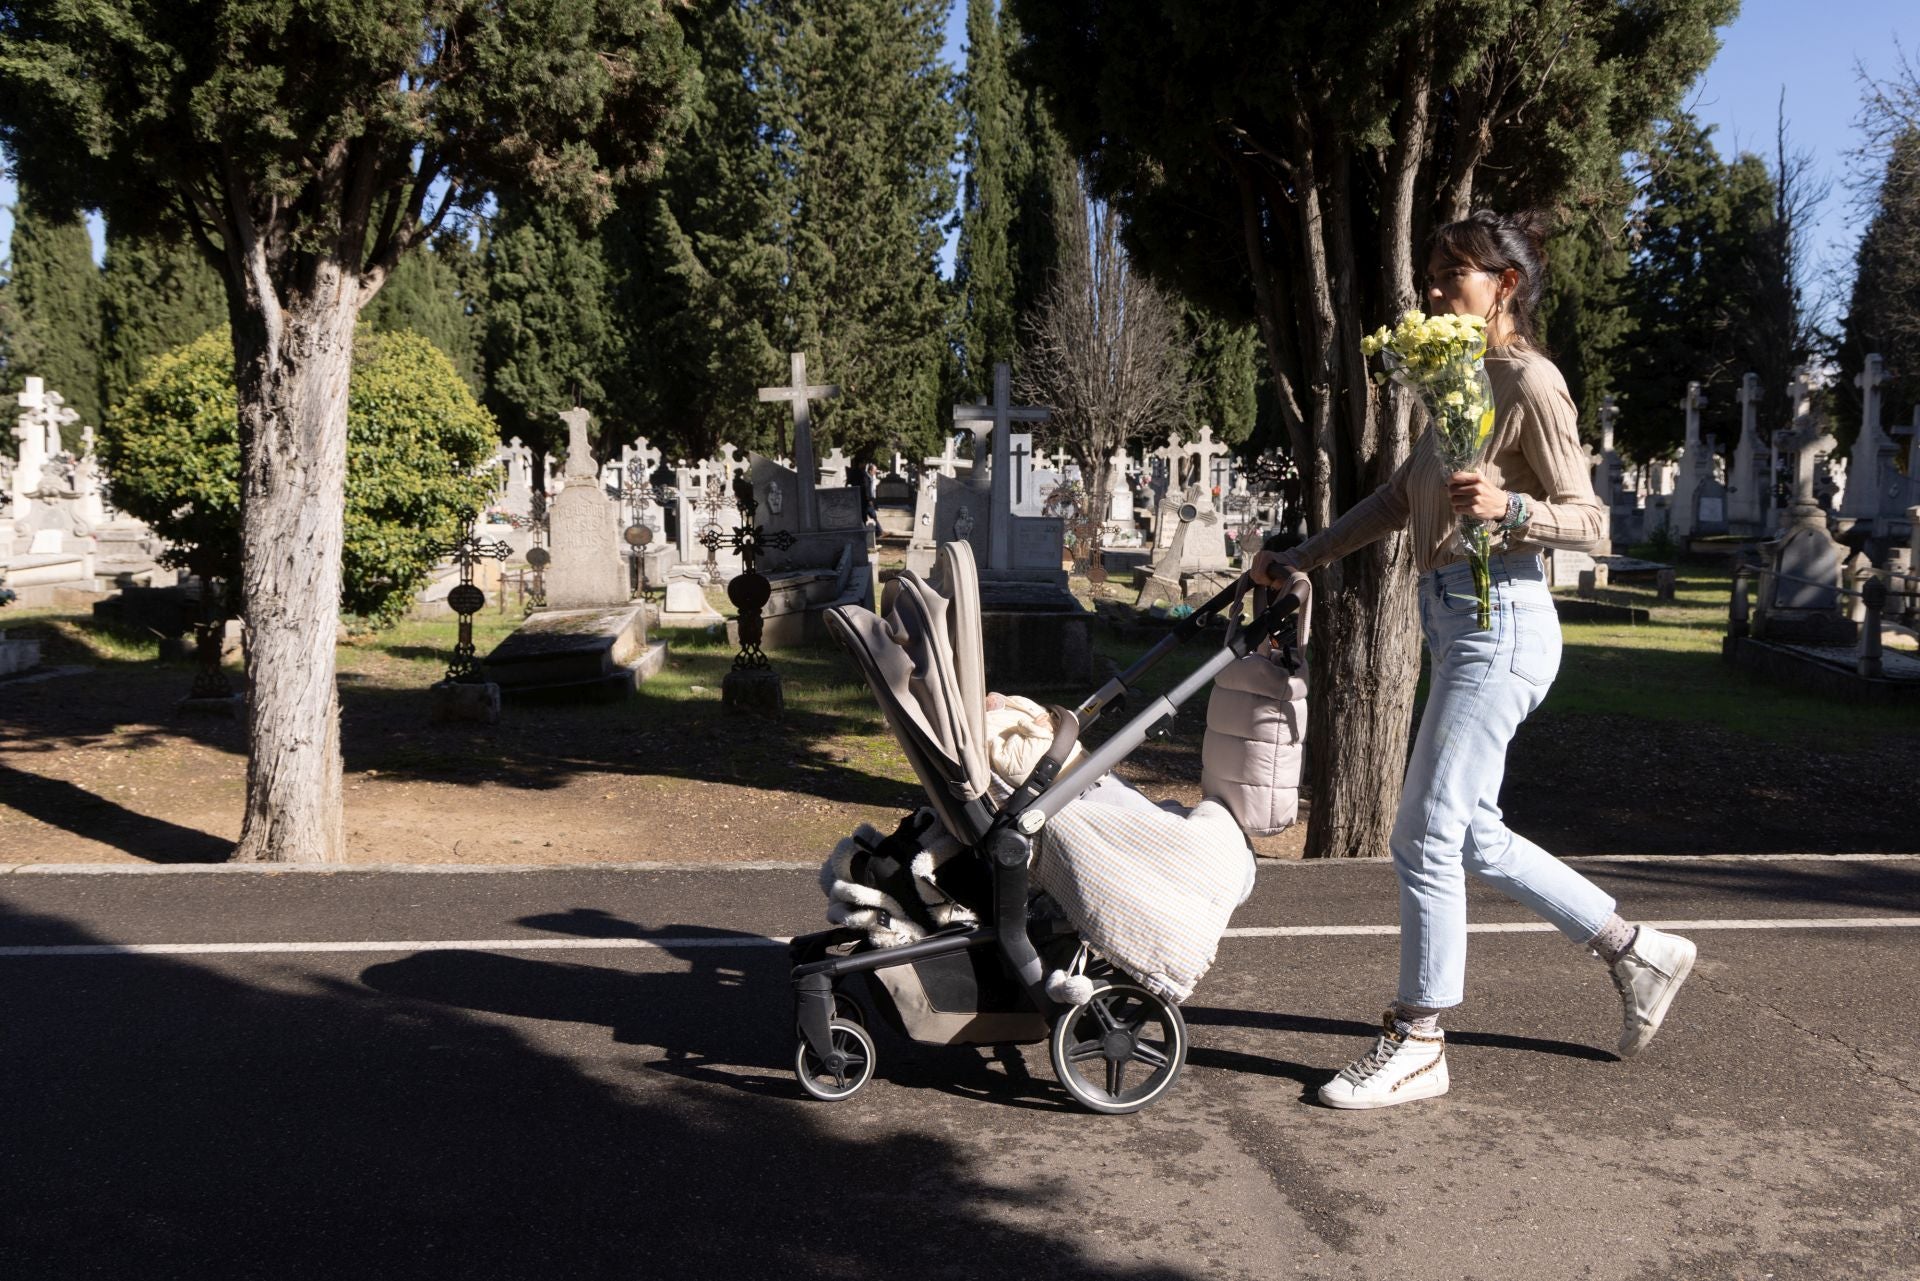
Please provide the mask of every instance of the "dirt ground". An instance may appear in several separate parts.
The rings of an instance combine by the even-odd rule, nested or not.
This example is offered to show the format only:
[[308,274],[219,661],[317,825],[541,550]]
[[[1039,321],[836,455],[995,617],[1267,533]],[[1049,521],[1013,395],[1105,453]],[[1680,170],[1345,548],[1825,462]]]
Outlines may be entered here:
[[[745,862],[815,860],[862,821],[888,829],[920,801],[917,784],[848,666],[827,650],[777,656],[789,679],[788,715],[778,723],[726,715],[717,688],[732,655],[713,639],[677,645],[666,673],[630,702],[612,707],[516,709],[495,727],[429,724],[427,689],[445,655],[430,644],[395,643],[343,655],[341,686],[349,860],[358,863]],[[1920,756],[1920,718],[1847,732],[1848,709],[1833,708],[1831,733],[1764,738],[1719,724],[1594,710],[1556,711],[1552,699],[1521,731],[1511,750],[1503,803],[1510,825],[1550,849],[1567,854],[1834,853],[1920,851],[1920,804],[1912,791],[1912,762]],[[190,669],[93,643],[75,623],[58,623],[48,660],[66,674],[0,682],[0,863],[221,862],[239,833],[246,770],[241,724],[178,714]],[[1119,771],[1153,797],[1197,802],[1204,698],[1185,709],[1170,740],[1145,746]],[[1267,857],[1300,857],[1305,825],[1254,844]],[[1713,663],[1698,680],[1736,680]]]

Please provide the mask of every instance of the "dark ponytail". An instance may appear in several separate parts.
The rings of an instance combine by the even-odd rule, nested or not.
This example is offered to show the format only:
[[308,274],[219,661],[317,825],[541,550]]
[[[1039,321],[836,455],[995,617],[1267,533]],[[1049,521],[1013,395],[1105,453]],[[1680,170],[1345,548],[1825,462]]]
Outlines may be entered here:
[[1535,317],[1544,292],[1547,259],[1545,241],[1550,226],[1545,216],[1532,210],[1506,215],[1483,209],[1472,212],[1467,218],[1437,227],[1431,238],[1430,255],[1436,254],[1445,262],[1497,274],[1513,269],[1519,279],[1505,306],[1515,336],[1533,348],[1541,347],[1535,328]]

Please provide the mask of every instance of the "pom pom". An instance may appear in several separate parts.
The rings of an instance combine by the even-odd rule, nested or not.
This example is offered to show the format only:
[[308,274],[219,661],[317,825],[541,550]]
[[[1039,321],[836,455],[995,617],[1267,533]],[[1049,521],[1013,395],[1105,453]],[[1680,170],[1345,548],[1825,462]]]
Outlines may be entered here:
[[1046,982],[1046,992],[1051,999],[1060,1004],[1072,1006],[1084,1003],[1094,995],[1095,981],[1083,974],[1070,974],[1064,970],[1056,970],[1049,975]]

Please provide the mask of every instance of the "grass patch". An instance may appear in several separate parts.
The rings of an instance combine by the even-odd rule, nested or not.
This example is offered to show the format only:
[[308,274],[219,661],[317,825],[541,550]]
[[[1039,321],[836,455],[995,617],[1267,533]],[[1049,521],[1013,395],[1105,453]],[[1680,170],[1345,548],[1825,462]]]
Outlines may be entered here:
[[[1652,614],[1648,623],[1564,623],[1562,668],[1543,709],[1549,712],[1624,715],[1653,720],[1712,724],[1753,737],[1781,741],[1832,734],[1839,705],[1829,699],[1801,693],[1756,678],[1726,663],[1721,655],[1731,588],[1731,567],[1725,562],[1683,562],[1677,566],[1676,597],[1672,604],[1659,602],[1651,588],[1616,587],[1610,597],[1642,606]],[[1920,731],[1920,708],[1850,705],[1842,710],[1850,731],[1860,733]]]

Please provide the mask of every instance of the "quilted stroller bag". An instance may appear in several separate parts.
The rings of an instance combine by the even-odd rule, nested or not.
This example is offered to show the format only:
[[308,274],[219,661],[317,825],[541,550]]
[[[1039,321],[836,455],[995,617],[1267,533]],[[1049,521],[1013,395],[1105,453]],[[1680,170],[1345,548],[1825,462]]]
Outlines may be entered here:
[[1296,644],[1249,653],[1225,668],[1213,682],[1202,749],[1202,791],[1205,796],[1220,801],[1249,836],[1271,835],[1296,823],[1307,719],[1307,681],[1303,652],[1309,636],[1309,607],[1299,610]]

